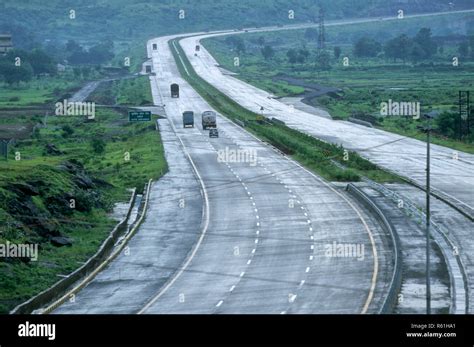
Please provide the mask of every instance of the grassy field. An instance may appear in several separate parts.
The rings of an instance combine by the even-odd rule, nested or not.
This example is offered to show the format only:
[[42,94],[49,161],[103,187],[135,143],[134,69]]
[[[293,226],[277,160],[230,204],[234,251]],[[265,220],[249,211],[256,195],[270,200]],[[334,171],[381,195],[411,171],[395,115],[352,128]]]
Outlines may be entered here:
[[[270,143],[285,153],[289,155],[307,167],[328,180],[339,181],[359,181],[361,174],[380,182],[390,182],[399,181],[396,177],[382,170],[353,152],[346,152],[344,148],[327,143],[306,135],[298,131],[277,123],[263,125],[256,121],[258,115],[247,110],[226,96],[197,75],[176,40],[170,42],[170,46],[181,74],[211,106],[230,119],[246,122],[246,129],[265,141]],[[331,161],[333,160],[340,163],[347,167],[347,171],[340,168]],[[177,54],[181,56],[189,74],[187,74]]]
[[[461,29],[458,21],[466,20],[473,15],[454,15],[404,20],[403,22],[379,22],[327,28],[328,42],[328,50],[331,54],[331,68],[326,70],[316,67],[316,43],[305,39],[303,30],[292,30],[275,33],[259,33],[238,35],[244,40],[246,51],[240,54],[240,67],[233,66],[233,58],[238,55],[226,42],[226,36],[207,39],[202,42],[223,67],[238,74],[236,77],[281,97],[300,95],[304,97],[314,89],[303,88],[297,85],[290,85],[281,79],[290,78],[313,85],[317,88],[335,87],[341,91],[306,99],[308,103],[326,110],[336,119],[346,119],[354,113],[363,113],[380,118],[380,103],[392,100],[420,102],[424,111],[436,110],[456,112],[458,108],[458,90],[474,90],[474,63],[463,60],[460,66],[454,67],[451,58],[457,54],[457,45],[444,45],[444,52],[436,55],[431,62],[394,62],[379,58],[357,58],[353,55],[351,42],[359,37],[365,36],[372,37],[380,41],[402,33],[413,35],[423,26],[432,27],[435,35],[440,27],[456,32]],[[388,117],[378,124],[381,129],[420,139],[425,137],[415,128],[420,122]],[[450,147],[454,149],[474,153],[474,145],[471,140],[461,141],[436,134],[433,139],[434,143]],[[301,64],[289,64],[286,54],[290,48],[299,49],[305,47],[310,53],[308,60]],[[257,41],[261,38],[276,51],[273,59],[265,60],[260,52],[261,46]],[[335,59],[331,51],[334,46],[341,46],[342,53],[340,59]],[[349,57],[349,67],[342,66],[342,57]]]
[[0,109],[11,109],[28,106],[41,106],[55,101],[67,92],[79,88],[80,82],[69,76],[59,76],[55,77],[46,77],[28,82],[29,83],[23,83],[18,86],[13,87],[6,84],[0,84]]
[[[18,304],[48,287],[60,279],[59,275],[68,274],[97,251],[99,245],[108,235],[116,223],[109,214],[114,203],[128,201],[130,197],[129,189],[136,187],[140,193],[148,179],[157,179],[166,172],[167,166],[159,133],[155,130],[154,121],[146,123],[129,123],[127,112],[120,112],[110,109],[97,109],[95,121],[88,121],[83,117],[61,116],[51,116],[47,118],[47,127],[41,127],[31,138],[19,141],[10,151],[8,161],[0,157],[0,218],[3,222],[0,228],[0,244],[8,241],[18,243],[38,243],[40,248],[38,262],[24,262],[17,259],[7,259],[0,261],[0,313],[6,313]],[[110,92],[132,104],[134,97],[125,98],[131,81],[116,84]],[[56,232],[73,240],[72,246],[55,247],[47,239]],[[2,125],[8,122],[17,124],[39,122],[43,117],[25,115],[14,122],[10,119],[0,118]],[[134,87],[140,89],[138,103],[142,102],[141,95],[149,96],[149,85],[136,80]],[[68,202],[72,196],[76,201],[76,207],[70,210]],[[54,154],[48,154],[47,149],[51,143],[58,152]],[[24,194],[25,185],[29,189],[37,189],[36,193]],[[75,164],[75,171],[66,170],[65,165]],[[90,180],[93,187],[88,189],[82,186]],[[14,160],[19,152],[21,160]]]

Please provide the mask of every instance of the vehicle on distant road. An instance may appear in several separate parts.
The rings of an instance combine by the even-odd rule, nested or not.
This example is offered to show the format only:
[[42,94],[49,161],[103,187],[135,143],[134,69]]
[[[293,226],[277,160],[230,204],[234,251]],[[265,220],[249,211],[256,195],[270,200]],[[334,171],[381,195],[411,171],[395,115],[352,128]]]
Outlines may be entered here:
[[157,50],[157,45],[155,42],[152,46],[153,50]]
[[210,129],[209,133],[209,137],[212,138],[218,138],[219,136],[218,129],[214,128],[212,129]]
[[171,90],[171,97],[174,98],[179,98],[179,85],[177,84],[171,84],[170,88]]
[[216,118],[216,113],[213,111],[206,111],[202,113],[202,126],[203,130],[206,130],[210,128],[215,128],[217,127]]
[[187,111],[183,112],[183,127],[185,128],[190,127],[194,128],[194,112],[192,111]]
[[195,50],[195,51],[199,52],[197,51],[200,51],[200,45],[196,45]]
[[151,65],[147,65],[145,66],[146,70],[146,73],[150,74],[152,71],[152,66]]

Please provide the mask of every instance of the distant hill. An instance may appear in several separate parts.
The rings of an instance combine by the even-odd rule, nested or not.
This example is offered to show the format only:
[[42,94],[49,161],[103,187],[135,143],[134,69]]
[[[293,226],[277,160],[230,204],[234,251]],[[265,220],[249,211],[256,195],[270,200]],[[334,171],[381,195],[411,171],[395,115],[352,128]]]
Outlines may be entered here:
[[[451,5],[449,0],[0,0],[0,32],[12,32],[15,45],[25,47],[33,45],[34,41],[74,39],[78,41],[96,41],[107,38],[114,40],[128,40],[134,38],[145,38],[155,35],[204,30],[225,29],[252,26],[261,26],[292,23],[288,18],[288,10],[295,11],[295,21],[304,22],[317,19],[319,3],[324,7],[327,19],[335,19],[372,16],[395,15],[400,8],[408,14],[474,8],[474,0],[452,0]],[[178,19],[179,10],[184,10],[185,19]],[[70,10],[75,11],[76,19],[69,19]]]

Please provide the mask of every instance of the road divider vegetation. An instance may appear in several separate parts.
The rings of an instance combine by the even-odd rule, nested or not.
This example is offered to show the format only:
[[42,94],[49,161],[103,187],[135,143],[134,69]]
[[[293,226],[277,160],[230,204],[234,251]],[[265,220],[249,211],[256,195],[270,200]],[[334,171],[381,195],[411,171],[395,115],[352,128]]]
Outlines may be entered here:
[[[169,45],[182,76],[212,107],[225,116],[238,124],[245,124],[246,129],[264,141],[269,143],[284,153],[290,156],[329,181],[359,181],[362,174],[378,182],[387,182],[400,181],[397,177],[379,168],[356,153],[348,151],[341,146],[330,144],[291,128],[280,122],[258,122],[260,115],[246,109],[197,75],[179,44],[179,39],[169,41]],[[348,169],[344,170],[334,164],[333,160],[344,164]]]

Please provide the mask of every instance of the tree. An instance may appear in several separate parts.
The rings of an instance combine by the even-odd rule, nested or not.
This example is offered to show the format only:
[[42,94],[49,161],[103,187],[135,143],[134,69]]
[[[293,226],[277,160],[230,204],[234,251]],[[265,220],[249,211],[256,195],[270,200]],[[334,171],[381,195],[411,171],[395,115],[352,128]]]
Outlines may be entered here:
[[380,43],[370,38],[364,37],[362,37],[355,43],[354,48],[354,52],[355,56],[360,57],[375,57],[381,51],[382,47]]
[[295,64],[297,62],[298,58],[298,54],[296,50],[294,49],[289,49],[287,53],[288,60],[290,64]]
[[416,62],[424,59],[426,55],[426,53],[424,49],[417,43],[414,43],[411,48],[410,55],[411,58],[413,62]]
[[37,75],[45,73],[50,74],[56,74],[56,66],[53,59],[42,50],[40,49],[35,49],[31,51],[29,57],[29,61],[32,66],[34,74]]
[[458,51],[461,57],[468,57],[469,53],[469,43],[466,41],[459,43]]
[[114,55],[113,50],[113,44],[109,44],[111,43],[107,41],[102,43],[101,43],[90,48],[88,54],[89,52],[89,61],[94,64],[102,64],[109,61],[109,60],[113,59]]
[[337,47],[334,47],[334,56],[336,60],[339,59],[342,52],[341,48],[339,46],[335,46]]
[[63,134],[62,132],[62,136],[65,138],[71,137],[70,136],[74,133],[74,129],[69,125],[67,124],[62,127]]
[[412,45],[413,45],[413,42],[407,35],[403,34],[390,40],[386,43],[385,49],[385,53],[388,58],[392,58],[395,62],[397,59],[401,59],[404,63],[410,54]]
[[298,51],[297,60],[297,62],[302,64],[303,63],[306,61],[309,56],[310,53],[309,52],[307,49],[303,48]]
[[421,49],[424,53],[422,58],[425,59],[431,58],[437,51],[437,43],[433,40],[432,35],[431,29],[429,28],[421,28],[413,40],[414,42],[418,44]]
[[15,66],[15,64],[5,61],[0,63],[0,76],[2,76],[5,82],[10,85],[17,84],[17,85],[21,82],[27,82],[31,80],[33,76],[33,70],[31,66],[28,62],[24,62],[19,66]]
[[318,66],[323,69],[329,69],[330,67],[330,54],[326,51],[323,50],[318,53],[316,61],[317,65]]
[[453,138],[457,137],[459,133],[459,129],[457,117],[460,117],[456,113],[444,112],[439,115],[435,120],[438,132],[446,136]]
[[260,36],[257,41],[260,46],[263,47],[264,47],[266,40],[265,42],[265,37],[261,36]]
[[69,53],[73,53],[79,51],[83,51],[83,48],[74,40],[68,40],[68,41],[66,44],[66,49]]
[[306,30],[304,36],[305,39],[309,41],[317,41],[318,39],[318,30],[314,28],[309,28],[307,29]]
[[102,139],[98,138],[94,138],[91,143],[93,150],[96,154],[101,154],[105,152],[106,144]]
[[274,49],[270,46],[268,45],[264,45],[266,46],[261,49],[261,52],[265,60],[268,60],[272,59],[275,53]]
[[469,38],[469,42],[471,54],[471,58],[474,58],[474,35],[471,35]]

